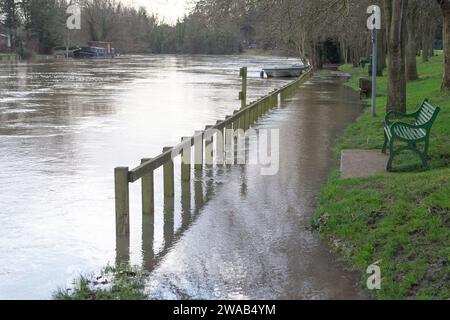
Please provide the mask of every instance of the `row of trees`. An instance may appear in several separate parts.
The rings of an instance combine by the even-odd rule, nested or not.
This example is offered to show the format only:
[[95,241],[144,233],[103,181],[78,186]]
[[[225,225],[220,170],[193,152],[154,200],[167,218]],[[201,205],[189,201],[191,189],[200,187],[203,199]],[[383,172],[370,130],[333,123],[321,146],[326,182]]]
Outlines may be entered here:
[[[210,1],[200,1],[192,12],[172,25],[167,24],[155,14],[149,13],[146,9],[130,7],[117,0],[0,0],[0,29],[11,34],[13,41],[13,50],[23,53],[33,52],[37,53],[48,54],[57,46],[66,46],[81,45],[90,40],[107,41],[112,41],[120,53],[198,53],[221,54],[234,53],[242,51],[243,38],[241,34],[241,29],[227,16],[222,16],[216,11],[217,7]],[[69,5],[76,2],[81,8],[81,30],[67,30],[66,21],[69,15],[65,12]]]
[[369,5],[376,4],[382,7],[383,20],[379,44],[379,69],[376,74],[381,75],[386,65],[389,74],[388,99],[388,109],[404,110],[406,103],[406,81],[418,79],[416,56],[420,53],[424,62],[432,55],[436,38],[440,38],[443,29],[443,46],[445,54],[445,73],[442,87],[445,91],[450,88],[450,0],[197,0],[194,10],[171,26],[144,9],[127,7],[117,0],[78,0],[81,10],[82,23],[81,30],[69,30],[64,26],[67,18],[66,9],[73,0],[0,0],[0,26],[8,30],[13,36],[13,43],[16,50],[50,53],[55,46],[81,44],[89,40],[112,41],[120,53],[190,53],[227,54],[240,52],[248,46],[280,50],[309,60],[314,68],[321,68],[324,63],[341,61],[357,65],[360,58],[370,56],[371,41],[370,32],[366,29],[367,9]]

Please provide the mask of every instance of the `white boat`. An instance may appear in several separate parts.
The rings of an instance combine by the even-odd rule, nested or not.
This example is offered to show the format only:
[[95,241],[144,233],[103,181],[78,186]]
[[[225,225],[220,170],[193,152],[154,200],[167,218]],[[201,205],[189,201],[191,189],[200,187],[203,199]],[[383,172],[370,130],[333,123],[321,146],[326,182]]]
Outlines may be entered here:
[[281,66],[276,66],[264,67],[262,71],[261,72],[261,77],[264,77],[264,74],[269,78],[294,77],[299,77],[307,67],[303,65],[279,65]]

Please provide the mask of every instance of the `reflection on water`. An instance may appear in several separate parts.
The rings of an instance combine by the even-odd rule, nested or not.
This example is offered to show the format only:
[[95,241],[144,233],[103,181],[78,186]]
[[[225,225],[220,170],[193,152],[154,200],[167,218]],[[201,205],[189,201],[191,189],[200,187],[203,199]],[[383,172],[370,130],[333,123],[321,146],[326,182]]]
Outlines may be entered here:
[[[259,122],[257,129],[280,128],[280,172],[274,176],[261,176],[259,166],[251,165],[213,168],[204,173],[203,179],[197,179],[193,182],[205,190],[196,188],[194,198],[202,201],[191,214],[195,217],[187,230],[180,229],[174,243],[172,237],[167,243],[173,247],[156,258],[147,282],[147,292],[152,299],[334,299],[366,298],[358,288],[356,276],[343,271],[328,250],[308,228],[320,186],[324,181],[332,165],[332,146],[339,132],[361,112],[361,106],[358,96],[342,85],[342,79],[321,76],[317,76],[302,86],[296,95],[282,103],[282,108],[276,110]],[[175,220],[185,215],[185,211],[175,212]],[[172,232],[171,226],[163,231]]]
[[[163,146],[176,144],[181,136],[190,136],[193,132],[225,117],[240,105],[236,94],[240,90],[239,67],[249,65],[249,102],[287,81],[260,79],[258,71],[262,65],[276,63],[284,58],[218,56],[149,56],[119,57],[112,61],[78,61],[47,63],[21,63],[17,65],[0,65],[0,222],[2,229],[0,236],[0,298],[47,298],[57,286],[65,285],[67,279],[81,272],[92,272],[109,262],[115,262],[113,168],[119,166],[136,167],[141,158],[159,154]],[[164,207],[162,199],[162,169],[155,172],[155,217],[141,217],[140,184],[132,185],[130,190],[131,216],[131,232],[129,261],[134,264],[152,265],[154,256],[160,255],[168,243],[175,243],[176,238],[164,238],[164,220],[168,221],[167,227],[176,232],[195,220],[208,194],[204,194],[213,181],[194,178],[192,204],[186,196],[183,202],[176,196],[173,204]],[[128,259],[128,244],[117,249]],[[182,194],[180,181],[175,180],[176,195]],[[154,239],[153,249],[143,239]],[[175,177],[179,177],[179,165],[175,164]]]

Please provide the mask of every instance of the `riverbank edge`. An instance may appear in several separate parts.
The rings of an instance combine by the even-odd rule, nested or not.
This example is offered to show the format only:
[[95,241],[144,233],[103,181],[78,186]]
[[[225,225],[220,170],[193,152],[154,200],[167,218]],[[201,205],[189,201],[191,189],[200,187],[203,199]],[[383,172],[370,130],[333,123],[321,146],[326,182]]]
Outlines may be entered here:
[[[430,62],[425,64],[418,60],[420,79],[408,83],[408,111],[414,111],[423,98],[429,98],[443,109],[433,128],[430,153],[432,171],[418,172],[417,167],[411,160],[411,155],[400,158],[400,166],[407,172],[353,179],[341,179],[337,168],[331,175],[321,190],[317,207],[312,220],[313,227],[330,246],[333,253],[348,269],[360,273],[360,287],[367,289],[367,268],[373,264],[378,264],[381,272],[381,289],[369,291],[370,296],[379,299],[450,299],[450,291],[448,287],[450,270],[450,189],[448,160],[450,153],[450,132],[448,124],[450,119],[450,97],[439,93],[440,82],[442,78],[442,55],[432,58]],[[369,108],[351,125],[342,134],[335,148],[336,160],[342,149],[381,149],[383,141],[383,118],[386,99],[387,77],[378,78],[377,88],[379,93],[377,107],[379,115],[375,118],[371,117]],[[342,65],[340,70],[352,75],[346,85],[357,91],[359,77],[367,76],[364,70],[346,65]]]

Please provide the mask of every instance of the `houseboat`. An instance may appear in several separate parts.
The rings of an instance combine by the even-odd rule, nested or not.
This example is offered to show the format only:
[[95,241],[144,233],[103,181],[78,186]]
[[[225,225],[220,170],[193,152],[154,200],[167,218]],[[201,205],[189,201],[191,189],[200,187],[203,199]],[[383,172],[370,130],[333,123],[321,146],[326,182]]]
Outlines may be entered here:
[[115,50],[110,42],[92,41],[88,42],[88,46],[84,46],[78,49],[73,51],[74,58],[115,58],[116,54]]

